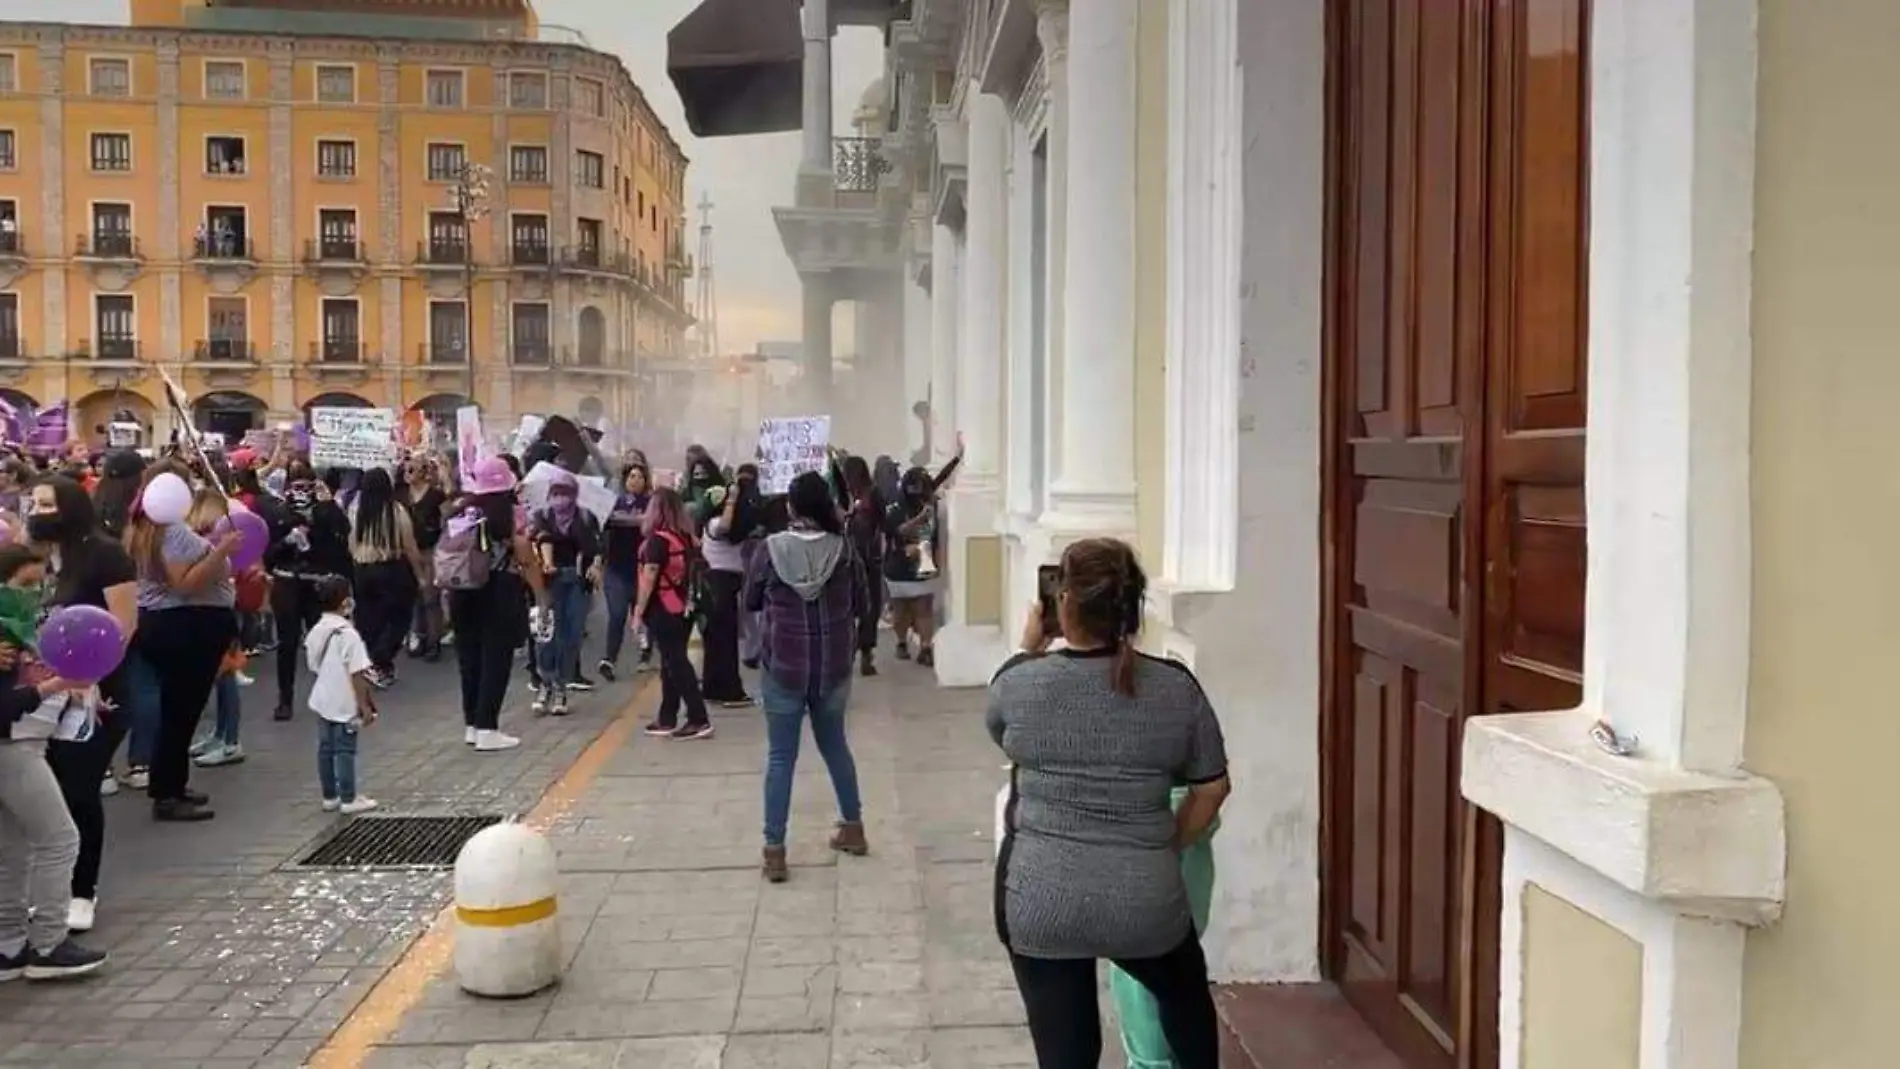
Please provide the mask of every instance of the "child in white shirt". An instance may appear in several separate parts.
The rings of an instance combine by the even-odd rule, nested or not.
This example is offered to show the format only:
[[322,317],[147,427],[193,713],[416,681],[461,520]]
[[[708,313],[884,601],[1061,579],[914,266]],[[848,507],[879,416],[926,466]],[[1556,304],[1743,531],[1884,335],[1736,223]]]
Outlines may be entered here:
[[369,679],[371,661],[365,643],[350,618],[354,605],[348,581],[333,577],[318,581],[315,592],[322,616],[307,635],[304,644],[307,663],[315,678],[309,698],[310,709],[319,717],[318,765],[323,809],[351,815],[375,809],[379,803],[356,792],[356,762],[360,727],[375,722],[377,712]]

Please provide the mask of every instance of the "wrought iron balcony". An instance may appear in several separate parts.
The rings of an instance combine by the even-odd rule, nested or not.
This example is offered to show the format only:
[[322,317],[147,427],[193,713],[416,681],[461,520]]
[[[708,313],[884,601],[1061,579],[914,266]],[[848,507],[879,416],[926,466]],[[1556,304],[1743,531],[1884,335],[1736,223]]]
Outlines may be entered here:
[[842,192],[875,192],[883,176],[893,167],[881,151],[881,140],[876,138],[849,137],[833,139],[833,167],[835,188]]
[[251,239],[233,234],[214,234],[193,238],[192,260],[240,263],[256,263],[254,244]]
[[77,348],[77,355],[86,358],[105,361],[134,361],[139,358],[140,344],[136,338],[117,335],[103,336],[96,341],[88,339],[80,339]]
[[512,346],[512,362],[517,365],[530,366],[550,366],[552,359],[552,348],[546,340],[534,341],[515,340]]
[[551,260],[550,247],[544,240],[540,242],[516,240],[511,246],[510,253],[511,263],[520,266],[548,266]]
[[468,347],[459,339],[449,338],[423,342],[419,347],[420,359],[424,364],[462,366],[468,363]]
[[467,240],[459,239],[436,238],[418,243],[417,262],[424,265],[464,267],[470,265],[470,248]]
[[206,340],[200,340],[195,343],[193,353],[193,361],[202,362],[249,363],[255,361],[255,352],[254,343],[246,339],[215,338]]
[[25,255],[24,242],[23,237],[19,230],[15,228],[0,229],[0,258],[18,258]]
[[361,264],[366,262],[366,253],[363,243],[353,238],[339,238],[330,237],[308,240],[305,244],[305,263],[338,263]]
[[603,255],[599,246],[585,245],[563,247],[561,251],[561,266],[593,270],[603,270]]
[[364,363],[364,346],[360,339],[353,337],[337,336],[310,343],[310,360],[314,363],[352,365]]
[[136,260],[140,258],[139,240],[128,232],[105,230],[77,236],[75,244],[75,256],[82,259],[117,260]]

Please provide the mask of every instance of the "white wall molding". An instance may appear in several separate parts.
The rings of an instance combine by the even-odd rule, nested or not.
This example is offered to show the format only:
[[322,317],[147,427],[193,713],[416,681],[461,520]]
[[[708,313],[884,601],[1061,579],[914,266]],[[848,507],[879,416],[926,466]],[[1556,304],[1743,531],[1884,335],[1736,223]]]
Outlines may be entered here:
[[[1566,854],[1517,829],[1507,826],[1502,882],[1500,987],[1504,992],[1522,994],[1525,971],[1523,904],[1526,889],[1533,884],[1623,933],[1642,947],[1642,983],[1638,1069],[1736,1069],[1739,1059],[1745,929],[1732,924],[1680,915],[1604,880]],[[1505,998],[1499,1007],[1500,1069],[1525,1069],[1522,998]]]
[[[1586,498],[1588,533],[1584,699],[1579,711],[1477,718],[1466,729],[1462,769],[1463,792],[1507,824],[1500,1010],[1505,1069],[1521,1065],[1523,976],[1522,888],[1531,881],[1620,927],[1645,944],[1642,1069],[1733,1069],[1738,1063],[1743,923],[1764,923],[1777,915],[1785,887],[1785,816],[1777,788],[1741,771],[1750,661],[1750,299],[1755,157],[1756,7],[1754,0],[1596,0],[1590,25],[1589,395]],[[1637,743],[1634,755],[1619,758],[1595,746],[1587,732],[1600,719]]]
[[1172,0],[1169,4],[1167,241],[1166,474],[1161,579],[1185,589],[1231,590],[1235,582],[1238,530],[1241,249],[1243,219],[1241,145],[1243,88],[1237,37],[1238,0]]

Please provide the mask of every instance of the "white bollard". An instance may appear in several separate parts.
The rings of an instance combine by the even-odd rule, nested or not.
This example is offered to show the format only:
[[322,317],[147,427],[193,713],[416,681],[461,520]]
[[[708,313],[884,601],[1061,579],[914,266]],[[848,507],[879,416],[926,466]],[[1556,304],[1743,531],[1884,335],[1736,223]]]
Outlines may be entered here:
[[559,979],[562,968],[562,939],[557,910],[557,865],[555,851],[543,835],[524,825],[510,822],[485,828],[463,846],[455,865],[455,909],[457,920],[454,948],[454,962],[460,987],[473,995],[501,998],[521,997],[540,991]]

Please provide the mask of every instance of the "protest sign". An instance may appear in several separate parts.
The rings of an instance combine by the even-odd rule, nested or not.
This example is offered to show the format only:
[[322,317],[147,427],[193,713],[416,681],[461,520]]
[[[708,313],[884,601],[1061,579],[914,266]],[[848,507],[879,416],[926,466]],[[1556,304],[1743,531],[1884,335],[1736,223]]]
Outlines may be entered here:
[[830,416],[808,416],[768,419],[761,422],[758,448],[761,489],[767,493],[784,493],[798,474],[808,471],[824,472],[827,462],[830,426]]
[[354,468],[362,470],[393,464],[395,457],[393,434],[397,416],[391,409],[344,407],[320,407],[311,409],[309,456],[312,465],[319,468]]
[[469,405],[460,407],[456,411],[456,435],[458,468],[463,489],[468,490],[476,466],[488,453],[482,430],[481,414],[478,406]]
[[520,417],[520,421],[513,437],[511,452],[517,456],[524,455],[529,447],[534,443],[546,423],[545,417],[533,414],[526,414]]
[[139,443],[141,428],[139,424],[131,422],[114,421],[107,424],[107,446],[115,449],[136,447]]

